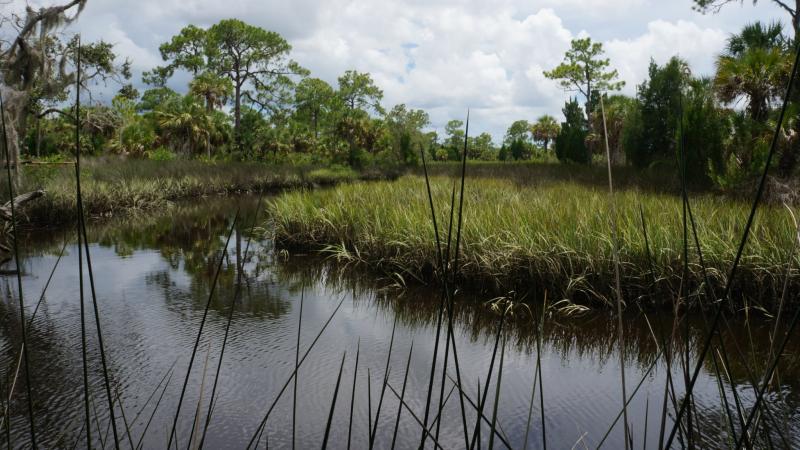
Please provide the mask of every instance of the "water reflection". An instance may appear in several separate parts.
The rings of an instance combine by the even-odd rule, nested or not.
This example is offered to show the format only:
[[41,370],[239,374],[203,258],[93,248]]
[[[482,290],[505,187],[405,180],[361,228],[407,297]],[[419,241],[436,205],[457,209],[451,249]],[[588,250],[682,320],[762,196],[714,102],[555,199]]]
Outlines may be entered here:
[[[422,287],[394,288],[395,280],[341,268],[316,256],[276,254],[264,228],[251,232],[256,199],[238,199],[209,199],[189,205],[177,205],[163,215],[144,214],[91,225],[90,237],[105,343],[111,365],[113,390],[119,393],[134,444],[140,438],[155,408],[155,415],[142,442],[146,448],[163,446],[215,271],[236,211],[241,211],[221,272],[179,424],[183,445],[200,398],[207,406],[210,378],[203,398],[200,392],[205,358],[215,368],[240,264],[243,284],[219,381],[219,394],[206,444],[210,448],[243,448],[292,370],[301,291],[304,303],[301,349],[306,350],[342,297],[345,302],[301,369],[298,402],[298,443],[302,448],[320,445],[342,351],[349,351],[340,399],[350,399],[355,347],[360,338],[361,349],[352,435],[358,448],[365,447],[369,412],[366,388],[369,368],[372,402],[377,400],[392,326],[397,318],[397,336],[391,360],[390,384],[399,390],[408,351],[414,342],[407,402],[419,415],[423,411],[437,315],[438,293]],[[615,318],[604,311],[577,318],[547,316],[542,355],[547,433],[551,448],[571,447],[580,441],[591,447],[597,443],[621,408]],[[38,436],[46,447],[70,447],[81,438],[84,425],[76,246],[70,244],[30,330],[32,381]],[[648,446],[655,446],[666,377],[665,363],[657,360],[661,336],[671,336],[672,316],[658,311],[645,315],[635,312],[626,317],[624,350],[629,384],[645,379],[630,409],[637,442],[644,440],[643,421],[649,422]],[[522,308],[506,328],[508,344],[504,367],[499,421],[513,447],[520,447],[524,438],[535,359],[534,309],[529,313]],[[454,314],[461,372],[473,398],[478,379],[485,380],[498,317],[485,306],[484,298],[461,295]],[[760,369],[768,356],[750,349],[767,347],[770,324],[734,323],[722,333],[730,353],[725,368],[745,403],[752,402],[751,377],[742,361]],[[45,233],[38,229],[25,238],[24,283],[29,315],[70,230]],[[725,420],[711,358],[698,381],[696,414],[703,424],[700,440],[704,447],[726,447]],[[0,306],[0,386],[5,391],[16,366],[20,342],[13,278],[3,278]],[[798,444],[800,409],[798,365],[793,363],[780,368],[784,396],[770,399],[776,420],[787,420],[788,439]],[[94,440],[106,435],[108,421],[97,344],[94,338],[90,342]],[[273,447],[291,445],[291,401],[288,395],[279,402],[265,433]],[[18,381],[12,401],[9,437],[16,447],[25,445],[28,429],[23,381]],[[439,440],[445,448],[461,448],[463,439],[457,401],[447,403]],[[396,399],[387,392],[376,447],[388,447],[392,436]],[[349,400],[338,403],[330,443],[340,449],[347,441]],[[702,345],[703,319],[693,316],[687,331],[675,334],[677,349],[688,343],[692,354]],[[408,413],[401,415],[398,447],[416,447],[420,430]],[[158,410],[152,395],[172,366],[176,369]],[[531,448],[540,448],[540,411],[535,407],[531,427]],[[678,397],[683,383],[680,356],[672,358]],[[611,435],[607,449],[623,445],[620,426]],[[249,239],[254,239],[245,258],[244,251]],[[89,320],[90,337],[97,332]],[[786,353],[796,354],[797,344]]]

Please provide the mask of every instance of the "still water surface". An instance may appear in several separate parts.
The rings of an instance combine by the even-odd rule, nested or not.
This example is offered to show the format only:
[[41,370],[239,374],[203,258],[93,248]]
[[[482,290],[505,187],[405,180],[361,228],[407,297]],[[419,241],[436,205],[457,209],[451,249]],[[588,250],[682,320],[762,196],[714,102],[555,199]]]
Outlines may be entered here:
[[[402,291],[392,287],[392,280],[359,273],[340,274],[316,257],[275,251],[268,237],[269,221],[259,217],[259,229],[250,233],[257,202],[252,198],[237,199],[210,199],[175,207],[163,214],[138,216],[90,224],[90,248],[113,393],[125,412],[117,411],[122,447],[164,448],[218,260],[237,209],[241,210],[211,305],[178,423],[178,445],[187,448],[198,402],[202,399],[201,428],[204,421],[237,277],[237,261],[243,261],[243,279],[218,380],[217,396],[204,445],[208,448],[244,448],[293,370],[301,300],[303,305],[300,347],[303,353],[342,300],[343,304],[301,367],[297,391],[296,440],[298,448],[316,448],[322,442],[342,354],[347,353],[329,440],[330,448],[347,448],[351,398],[354,398],[351,448],[367,448],[370,415],[377,411],[393,323],[396,327],[388,384],[400,391],[409,351],[413,343],[405,400],[418,416],[423,416],[436,330],[437,292],[418,288]],[[24,237],[23,281],[28,318],[31,314],[66,240],[65,252],[28,332],[37,439],[45,448],[85,447],[78,269],[74,230],[39,231]],[[541,355],[546,434],[549,448],[595,448],[622,408],[619,360],[613,315],[600,311],[579,319],[551,316],[546,323]],[[641,314],[626,317],[625,359],[629,393],[643,380],[629,411],[635,446],[657,447],[666,372],[657,347]],[[514,448],[523,448],[536,362],[536,342],[530,317],[522,309],[508,327],[498,414],[500,432]],[[498,316],[478,297],[459,301],[455,315],[455,330],[461,374],[472,401],[487,376]],[[0,278],[0,373],[3,393],[13,375],[21,344],[15,277]],[[703,447],[727,447],[723,412],[712,362],[707,363],[697,385],[695,420],[701,424]],[[113,447],[93,316],[89,316],[90,388],[92,395],[92,437],[99,446]],[[800,384],[796,365],[783,374],[784,401],[770,400],[788,430],[789,445],[800,445]],[[292,388],[290,384],[270,417],[260,442],[278,448],[292,447]],[[10,434],[3,428],[1,446],[26,447],[29,434],[24,380],[21,372],[10,406]],[[438,442],[445,448],[463,448],[463,431],[456,390],[445,405]],[[375,447],[390,448],[399,401],[390,389],[385,390]],[[412,415],[404,410],[399,422],[397,448],[416,448],[422,431]],[[740,339],[741,348],[752,363],[759,360],[750,347],[766,348],[768,324],[750,324],[750,339]],[[542,414],[537,391],[529,429],[528,448],[542,448]],[[729,369],[737,391],[745,403],[753,400],[743,365],[734,363]],[[614,429],[603,448],[622,448],[622,424]],[[671,319],[663,313],[649,315],[655,331],[670,327]],[[690,347],[697,349],[702,321],[696,317],[690,331]],[[678,396],[683,387],[682,370],[677,362],[673,370]],[[491,417],[496,377],[494,373],[485,415]],[[433,404],[439,396],[440,371],[436,376]],[[467,403],[469,428],[474,425],[474,414]],[[482,428],[481,439],[488,445],[488,427]],[[734,335],[744,336],[743,328],[734,323]],[[453,386],[448,380],[445,397]]]

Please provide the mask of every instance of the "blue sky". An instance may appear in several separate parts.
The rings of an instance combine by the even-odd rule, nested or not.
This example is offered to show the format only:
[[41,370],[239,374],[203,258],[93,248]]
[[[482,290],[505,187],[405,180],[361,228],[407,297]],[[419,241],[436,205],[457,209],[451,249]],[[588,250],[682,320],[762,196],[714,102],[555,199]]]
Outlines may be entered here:
[[[703,15],[692,10],[692,0],[497,0],[489,2],[476,0],[224,0],[137,0],[90,0],[82,17],[69,31],[80,31],[85,40],[103,39],[116,44],[118,54],[132,58],[135,73],[134,82],[141,88],[140,72],[161,63],[157,47],[190,22],[204,27],[231,16],[280,33],[293,45],[292,57],[318,77],[335,85],[336,78],[347,69],[370,72],[385,94],[384,103],[388,108],[400,102],[430,112],[433,129],[441,130],[450,118],[463,118],[471,107],[471,130],[491,132],[498,142],[511,122],[520,119],[534,120],[545,112],[561,118],[560,110],[568,94],[541,74],[559,63],[572,38],[586,36],[603,42],[613,65],[627,84],[623,92],[633,95],[636,85],[644,79],[651,57],[660,63],[677,54],[689,61],[696,74],[711,74],[715,57],[729,35],[749,22],[781,20],[787,15],[766,0],[753,7],[750,1],[731,3],[718,14]],[[170,83],[174,89],[185,90],[188,79],[179,75]],[[57,3],[50,0],[30,1],[32,6]],[[10,8],[20,9],[24,2],[13,0]]]

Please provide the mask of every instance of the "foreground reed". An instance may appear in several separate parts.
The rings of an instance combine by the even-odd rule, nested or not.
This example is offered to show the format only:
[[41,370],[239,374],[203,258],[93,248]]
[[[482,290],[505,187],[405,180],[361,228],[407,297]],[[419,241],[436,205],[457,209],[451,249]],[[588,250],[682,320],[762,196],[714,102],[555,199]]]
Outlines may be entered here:
[[[468,182],[464,201],[469,213],[463,226],[460,273],[467,282],[485,282],[507,289],[536,282],[558,297],[613,303],[614,269],[613,242],[608,224],[608,192],[564,181],[536,187],[519,187],[509,180],[478,178]],[[345,185],[329,190],[285,193],[272,200],[269,207],[274,216],[276,240],[284,246],[322,249],[346,261],[363,262],[382,271],[425,280],[436,278],[437,251],[430,237],[430,212],[422,178],[407,175],[396,182]],[[616,193],[621,284],[627,299],[644,298],[672,297],[679,289],[684,257],[682,246],[682,199],[673,196],[627,190]],[[739,277],[735,281],[734,295],[741,305],[754,298],[766,298],[760,306],[771,310],[788,274],[788,292],[798,292],[800,277],[796,262],[787,268],[786,249],[792,245],[795,226],[784,208],[763,207],[753,226],[751,239],[741,260]],[[736,255],[742,225],[750,211],[747,205],[712,195],[695,196],[692,205],[709,281],[723,287],[727,279],[727,271]],[[452,180],[438,176],[430,180],[434,204],[445,205],[450,201]],[[699,265],[691,261],[687,266],[696,286],[705,277]],[[647,243],[640,227],[642,214],[648,219]],[[446,208],[441,207],[438,215],[441,223],[446,223]],[[442,241],[450,239],[445,232]]]

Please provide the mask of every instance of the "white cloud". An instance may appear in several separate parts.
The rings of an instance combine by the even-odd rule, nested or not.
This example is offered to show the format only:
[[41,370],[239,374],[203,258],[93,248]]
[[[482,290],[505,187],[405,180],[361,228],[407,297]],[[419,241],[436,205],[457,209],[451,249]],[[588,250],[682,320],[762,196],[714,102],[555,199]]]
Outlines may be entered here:
[[620,73],[622,78],[628,82],[624,92],[632,95],[635,91],[635,84],[639,83],[647,77],[649,61],[651,57],[657,64],[663,64],[675,55],[687,60],[695,74],[710,74],[713,69],[714,54],[718,53],[728,38],[728,34],[718,29],[701,28],[697,24],[681,20],[674,23],[658,20],[649,23],[647,33],[634,39],[626,40],[610,40],[605,46],[607,53]]

